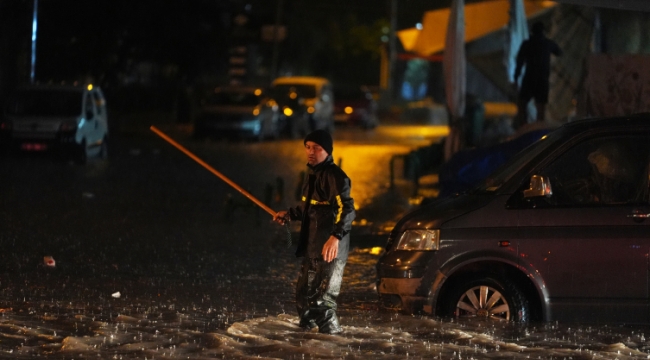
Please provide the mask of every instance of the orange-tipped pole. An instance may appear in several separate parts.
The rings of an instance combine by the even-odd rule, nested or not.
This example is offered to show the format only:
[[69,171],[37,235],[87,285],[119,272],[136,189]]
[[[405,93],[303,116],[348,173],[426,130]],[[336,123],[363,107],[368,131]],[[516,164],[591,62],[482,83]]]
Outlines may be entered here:
[[198,163],[206,169],[224,181],[270,214],[275,217],[276,212],[248,192],[221,173],[206,163],[184,147],[172,139],[154,126],[153,125],[149,128],[159,136]]

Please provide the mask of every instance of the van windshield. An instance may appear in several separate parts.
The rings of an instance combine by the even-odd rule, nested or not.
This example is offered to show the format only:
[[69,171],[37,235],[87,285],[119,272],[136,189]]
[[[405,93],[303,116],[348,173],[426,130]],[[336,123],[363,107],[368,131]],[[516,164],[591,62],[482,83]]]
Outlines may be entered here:
[[278,84],[273,87],[273,96],[277,99],[289,99],[296,100],[302,98],[316,98],[316,85],[300,84]]
[[20,116],[79,116],[82,111],[82,91],[77,91],[46,89],[31,89],[18,91],[14,98],[10,99],[6,109],[7,114],[11,115]]
[[477,189],[480,191],[486,191],[491,192],[496,191],[515,175],[520,170],[528,164],[533,159],[557,143],[563,136],[564,131],[553,131],[536,142],[532,144],[514,156],[506,163],[500,167],[484,180],[484,181]]

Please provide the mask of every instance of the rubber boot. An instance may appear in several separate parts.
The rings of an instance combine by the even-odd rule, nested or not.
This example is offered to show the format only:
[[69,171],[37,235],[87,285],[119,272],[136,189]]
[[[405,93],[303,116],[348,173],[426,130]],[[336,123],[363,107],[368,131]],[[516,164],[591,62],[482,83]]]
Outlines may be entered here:
[[319,333],[328,334],[338,334],[342,332],[342,328],[340,325],[339,320],[337,316],[335,310],[329,309],[324,312],[324,316],[319,319],[317,323],[319,329]]

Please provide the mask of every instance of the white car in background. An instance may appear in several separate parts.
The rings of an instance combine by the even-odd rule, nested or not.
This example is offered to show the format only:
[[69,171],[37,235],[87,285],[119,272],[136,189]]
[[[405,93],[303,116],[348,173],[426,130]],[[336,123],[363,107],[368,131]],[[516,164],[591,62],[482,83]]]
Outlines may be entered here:
[[280,107],[286,119],[287,132],[293,138],[299,138],[316,129],[324,129],[333,134],[334,128],[334,99],[333,86],[328,79],[320,77],[296,76],[278,77],[272,82],[271,91],[273,97]]
[[71,155],[77,163],[85,163],[89,157],[107,158],[107,152],[108,124],[106,104],[101,88],[88,84],[83,86],[61,85],[32,85],[18,88],[9,100],[4,113],[4,118],[0,124],[0,130],[3,134],[2,138],[9,146],[18,148],[25,151],[44,151],[49,150],[60,151],[67,155]]

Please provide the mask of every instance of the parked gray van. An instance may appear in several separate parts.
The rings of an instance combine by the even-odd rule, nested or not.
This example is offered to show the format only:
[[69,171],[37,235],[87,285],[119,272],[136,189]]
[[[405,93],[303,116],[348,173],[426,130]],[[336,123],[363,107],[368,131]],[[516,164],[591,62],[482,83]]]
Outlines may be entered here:
[[16,147],[28,151],[60,151],[72,156],[78,163],[85,163],[88,157],[98,156],[103,158],[107,157],[108,119],[105,99],[101,89],[91,84],[83,85],[31,85],[18,88],[9,100],[4,112],[4,118],[0,123],[0,137],[5,146]]
[[628,323],[650,323],[650,197],[650,113],[626,117],[584,120],[569,123],[550,133],[518,154],[472,191],[425,205],[402,218],[391,232],[385,251],[377,263],[377,287],[382,305],[409,313],[426,313],[442,317],[468,317],[519,322],[561,320],[566,321]]

